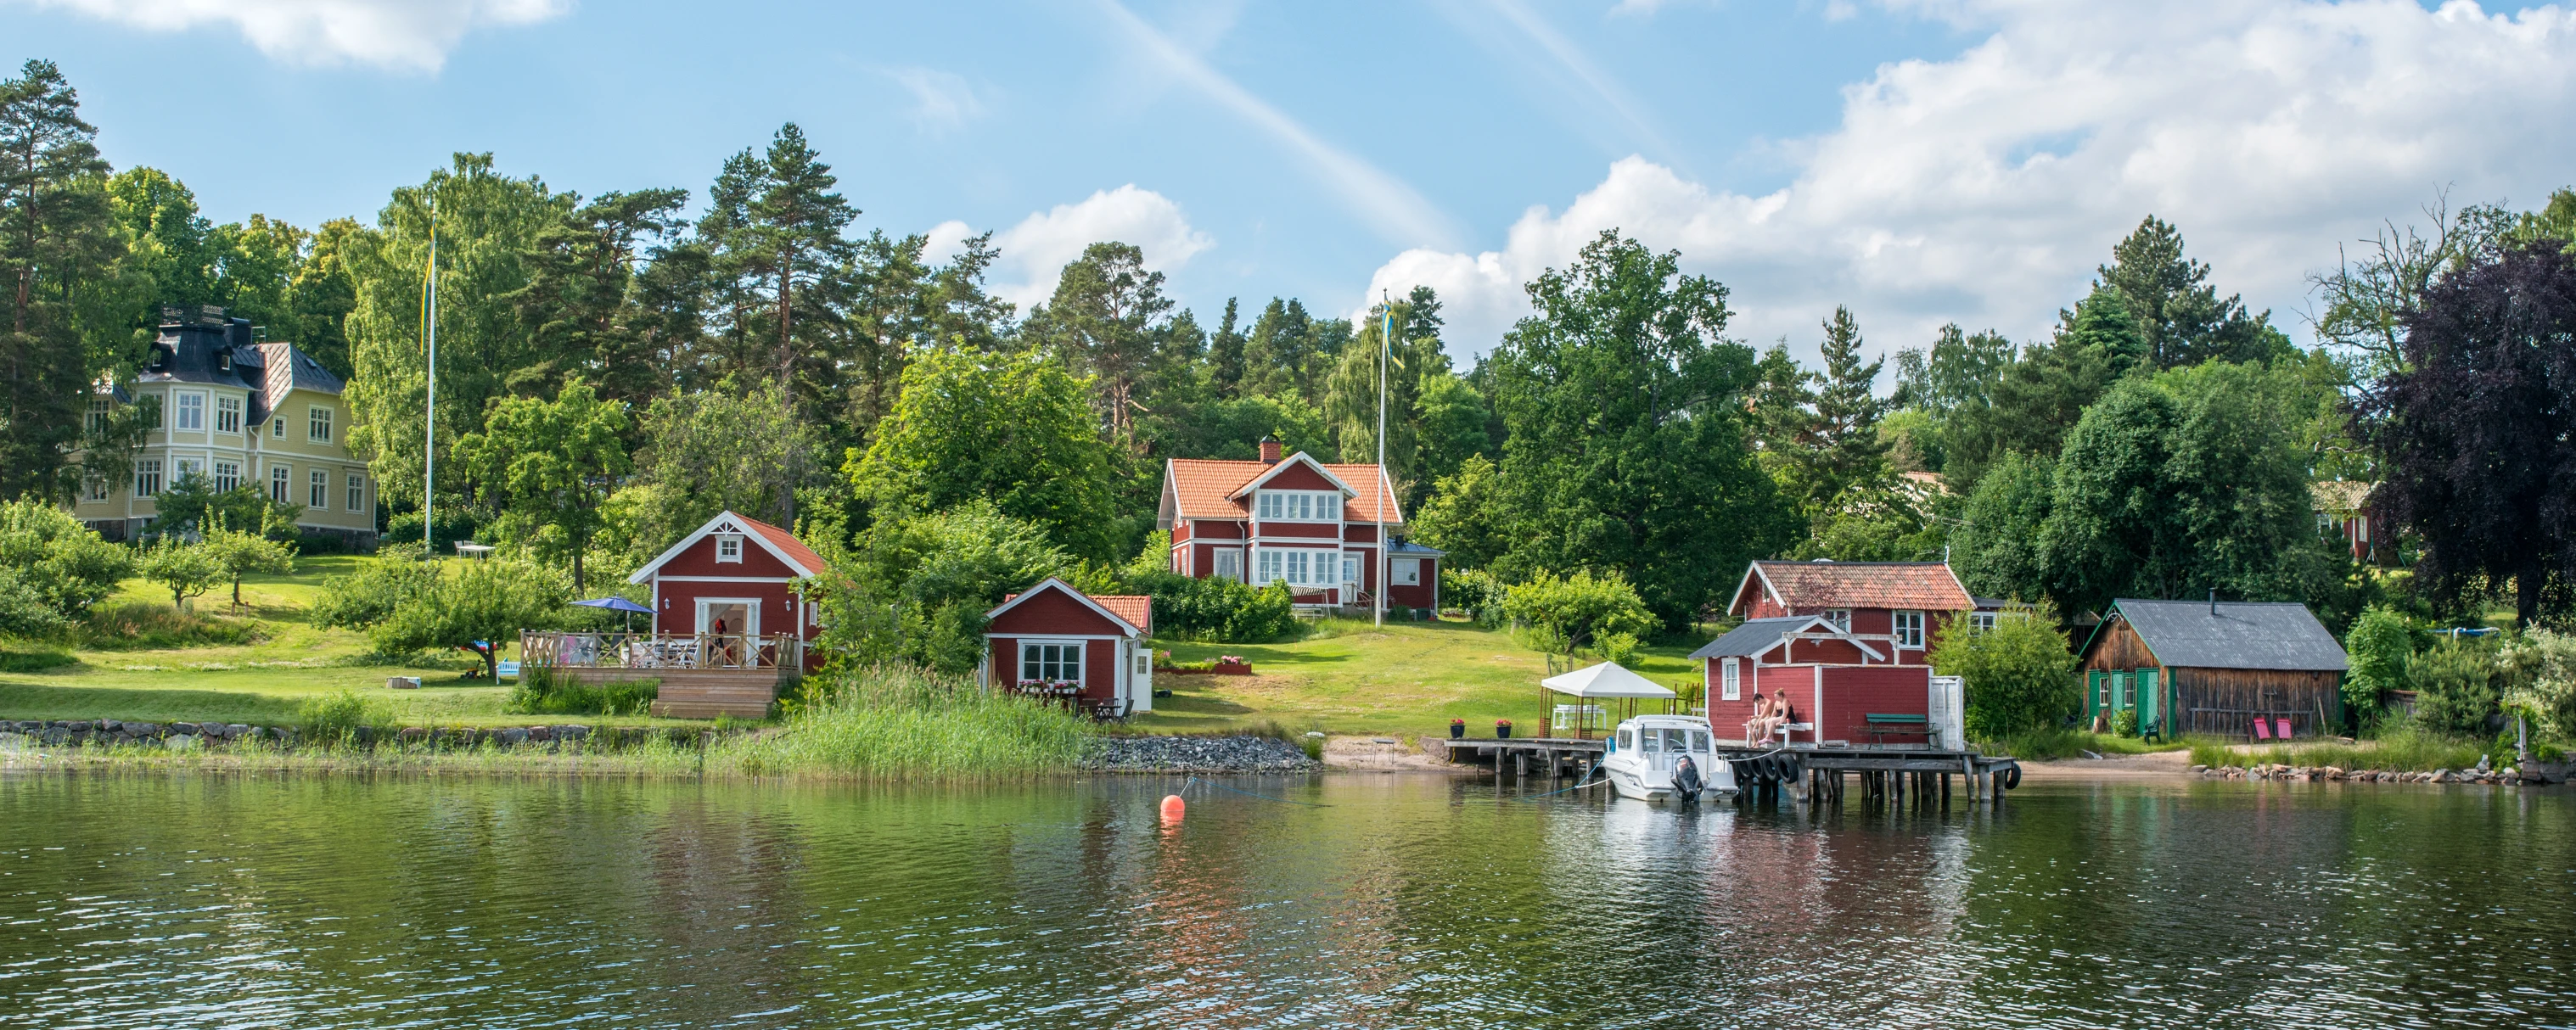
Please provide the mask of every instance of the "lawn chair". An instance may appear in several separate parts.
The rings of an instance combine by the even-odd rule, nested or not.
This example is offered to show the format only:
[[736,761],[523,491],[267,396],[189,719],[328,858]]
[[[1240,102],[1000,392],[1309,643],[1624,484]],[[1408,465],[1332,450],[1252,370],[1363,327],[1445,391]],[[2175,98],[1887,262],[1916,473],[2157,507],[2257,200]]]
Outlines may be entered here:
[[2275,739],[2283,741],[2291,739],[2292,735],[2292,723],[2290,718],[2280,718],[2276,720]]
[[2161,725],[2161,720],[2143,722],[2138,728],[2138,737],[2141,742],[2156,742],[2160,743],[2164,741]]
[[2263,717],[2257,716],[2251,720],[2252,739],[2257,742],[2262,742],[2271,739],[2269,729],[2269,721]]

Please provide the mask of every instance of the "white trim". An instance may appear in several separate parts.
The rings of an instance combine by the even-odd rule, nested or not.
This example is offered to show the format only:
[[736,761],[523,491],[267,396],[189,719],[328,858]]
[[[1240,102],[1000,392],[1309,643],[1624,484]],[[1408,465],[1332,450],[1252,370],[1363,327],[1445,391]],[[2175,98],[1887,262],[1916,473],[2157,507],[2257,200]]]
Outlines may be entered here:
[[1807,721],[1812,734],[1811,741],[1820,744],[1822,740],[1822,729],[1823,721],[1821,717],[1823,692],[1822,665],[1813,667],[1813,695],[1814,701]]
[[656,577],[658,579],[671,582],[716,582],[739,583],[777,583],[782,584],[795,582],[796,577],[738,577],[716,576],[690,576],[673,575]]
[[1226,496],[1230,500],[1238,499],[1257,489],[1292,465],[1302,461],[1349,497],[1356,497],[1356,491],[1322,464],[1302,450],[1286,457]]
[[761,598],[711,597],[695,597],[694,626],[696,634],[706,635],[712,632],[708,627],[707,615],[710,604],[737,604],[745,607],[747,628],[730,629],[725,635],[759,637]]
[[[1070,681],[1077,686],[1077,692],[1088,689],[1088,641],[1097,638],[1073,636],[1050,635],[1013,638],[1015,649],[1012,683],[1026,682],[1027,651],[1028,647],[1069,646],[1074,649],[1072,664],[1075,675]],[[1039,682],[1067,682],[1064,680],[1043,680]]]
[[763,534],[752,529],[749,524],[753,521],[727,509],[712,518],[697,530],[686,535],[659,556],[629,576],[629,584],[640,584],[653,577],[657,570],[700,540],[716,532],[727,531],[741,534],[758,542],[762,549],[802,577],[819,576],[825,570],[809,568],[784,552]]
[[985,633],[987,639],[1032,640],[1064,640],[1113,641],[1138,639],[1129,636],[1110,634],[1070,634],[1060,633],[1026,634],[1003,631]]
[[1720,700],[1729,701],[1742,701],[1742,691],[1743,671],[1738,656],[1726,656],[1719,660],[1723,663],[1720,676],[1721,696]]
[[[744,561],[742,538],[748,534],[736,533],[718,533],[713,535],[716,545],[716,563],[722,564],[731,563],[738,564]],[[727,553],[727,543],[732,544],[730,557]]]
[[[983,614],[988,622],[1051,586],[1058,588],[1078,601],[1085,607],[1109,620],[1116,625],[1128,627],[1130,636],[1145,636],[1145,630],[1112,612],[1058,577],[1051,576]],[[988,632],[986,636],[1008,635]]]

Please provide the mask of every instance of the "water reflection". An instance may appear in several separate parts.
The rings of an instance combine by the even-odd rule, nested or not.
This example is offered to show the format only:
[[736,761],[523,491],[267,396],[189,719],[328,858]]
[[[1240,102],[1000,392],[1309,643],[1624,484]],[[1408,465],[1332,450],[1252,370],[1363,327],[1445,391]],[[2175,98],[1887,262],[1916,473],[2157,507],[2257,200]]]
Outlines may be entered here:
[[648,1026],[1300,1026],[1754,1024],[1793,1026],[2552,1025],[2576,1007],[2562,943],[2576,930],[2576,807],[2566,794],[2342,785],[2031,785],[2000,809],[1777,811],[1711,804],[1688,810],[1422,775],[1230,781],[1311,808],[1199,788],[1183,821],[1165,826],[1156,806],[1182,782],[1118,778],[961,790],[403,779],[18,774],[0,779],[0,1021],[13,1026],[327,1025],[518,1026],[605,1018]]

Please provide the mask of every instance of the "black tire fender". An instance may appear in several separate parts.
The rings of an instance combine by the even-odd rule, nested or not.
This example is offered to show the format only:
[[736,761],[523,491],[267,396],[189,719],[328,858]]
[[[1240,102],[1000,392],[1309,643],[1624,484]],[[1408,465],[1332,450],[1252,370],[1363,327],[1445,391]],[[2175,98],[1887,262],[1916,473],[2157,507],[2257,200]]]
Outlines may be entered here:
[[2008,767],[2004,775],[2004,786],[2006,790],[2016,789],[2021,781],[2022,775],[2021,767],[2016,763]]

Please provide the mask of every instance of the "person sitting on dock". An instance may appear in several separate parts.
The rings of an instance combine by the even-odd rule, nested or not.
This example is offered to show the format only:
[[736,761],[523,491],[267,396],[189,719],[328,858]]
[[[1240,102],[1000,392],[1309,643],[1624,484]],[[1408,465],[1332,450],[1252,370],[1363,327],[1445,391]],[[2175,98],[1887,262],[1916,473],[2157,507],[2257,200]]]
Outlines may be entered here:
[[1772,701],[1757,690],[1755,694],[1756,703],[1752,717],[1745,722],[1745,746],[1756,746],[1774,732],[1778,723],[1774,720]]

